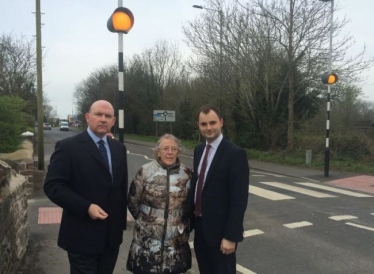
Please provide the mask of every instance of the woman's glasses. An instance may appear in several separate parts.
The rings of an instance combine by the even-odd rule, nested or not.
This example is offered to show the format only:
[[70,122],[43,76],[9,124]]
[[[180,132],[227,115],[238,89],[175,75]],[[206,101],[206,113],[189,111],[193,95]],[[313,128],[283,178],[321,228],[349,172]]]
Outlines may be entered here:
[[159,149],[165,153],[168,153],[170,150],[173,154],[174,153],[178,152],[178,148],[176,147],[163,147]]

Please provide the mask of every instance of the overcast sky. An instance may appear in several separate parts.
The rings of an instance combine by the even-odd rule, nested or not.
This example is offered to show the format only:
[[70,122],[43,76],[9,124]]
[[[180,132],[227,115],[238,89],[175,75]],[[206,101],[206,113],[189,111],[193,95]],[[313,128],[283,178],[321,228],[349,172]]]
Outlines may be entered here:
[[[118,5],[118,0],[41,0],[42,21],[43,25],[42,34],[43,53],[45,57],[43,61],[43,77],[44,91],[50,99],[52,107],[56,108],[60,118],[65,118],[74,111],[73,106],[74,101],[73,93],[77,84],[89,76],[89,74],[99,68],[113,64],[118,64],[118,35],[107,30],[106,24],[109,17]],[[164,39],[178,43],[183,53],[190,54],[183,40],[182,26],[188,21],[194,20],[199,14],[206,11],[192,8],[193,4],[204,5],[204,0],[123,0],[123,6],[131,10],[135,18],[135,24],[130,33],[124,36],[124,55],[129,57],[136,53],[141,53],[144,49],[152,47],[158,39]],[[374,0],[334,0],[342,8],[334,14],[334,18],[346,16],[352,20],[344,30],[344,33],[351,32],[355,37],[357,42],[351,53],[359,52],[366,43],[367,49],[366,58],[374,56],[374,37],[370,30],[374,25]],[[0,0],[0,33],[22,35],[28,39],[32,39],[36,32],[35,14],[35,0]],[[374,67],[368,74],[368,82],[363,88],[366,99],[374,101]]]

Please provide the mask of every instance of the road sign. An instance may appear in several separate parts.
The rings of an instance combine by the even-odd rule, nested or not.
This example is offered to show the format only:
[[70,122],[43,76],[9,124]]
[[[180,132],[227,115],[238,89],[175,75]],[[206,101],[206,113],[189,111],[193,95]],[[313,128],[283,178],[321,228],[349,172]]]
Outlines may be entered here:
[[153,113],[153,117],[155,122],[175,122],[175,111],[165,110],[154,110]]

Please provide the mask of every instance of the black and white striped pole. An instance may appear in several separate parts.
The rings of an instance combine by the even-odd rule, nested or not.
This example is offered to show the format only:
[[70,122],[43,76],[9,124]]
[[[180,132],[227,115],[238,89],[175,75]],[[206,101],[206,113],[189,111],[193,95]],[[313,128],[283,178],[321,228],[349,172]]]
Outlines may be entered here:
[[329,178],[330,149],[329,146],[330,117],[330,103],[331,85],[336,83],[338,79],[337,75],[333,73],[332,72],[332,46],[333,24],[333,16],[334,4],[334,0],[321,0],[319,1],[327,2],[331,2],[330,23],[330,28],[329,51],[329,57],[328,72],[322,75],[322,82],[327,85],[328,88],[327,93],[327,105],[326,136],[325,157],[324,176]]
[[132,13],[129,9],[122,7],[122,0],[118,0],[118,7],[113,13],[110,17],[107,22],[107,27],[109,31],[118,33],[118,62],[119,66],[118,79],[119,101],[118,119],[119,137],[119,141],[123,143],[124,141],[124,79],[124,73],[123,50],[123,34],[127,34],[133,26],[134,22],[134,17]]

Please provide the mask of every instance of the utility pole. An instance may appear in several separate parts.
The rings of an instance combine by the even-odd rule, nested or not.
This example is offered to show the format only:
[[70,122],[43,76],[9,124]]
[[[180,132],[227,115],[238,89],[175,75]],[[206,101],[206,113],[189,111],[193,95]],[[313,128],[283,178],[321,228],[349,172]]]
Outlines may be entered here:
[[37,109],[38,131],[37,137],[38,159],[38,170],[44,170],[44,139],[43,118],[44,114],[43,113],[43,93],[42,86],[43,88],[42,75],[42,56],[41,33],[41,15],[40,0],[36,0],[36,40],[37,72]]

